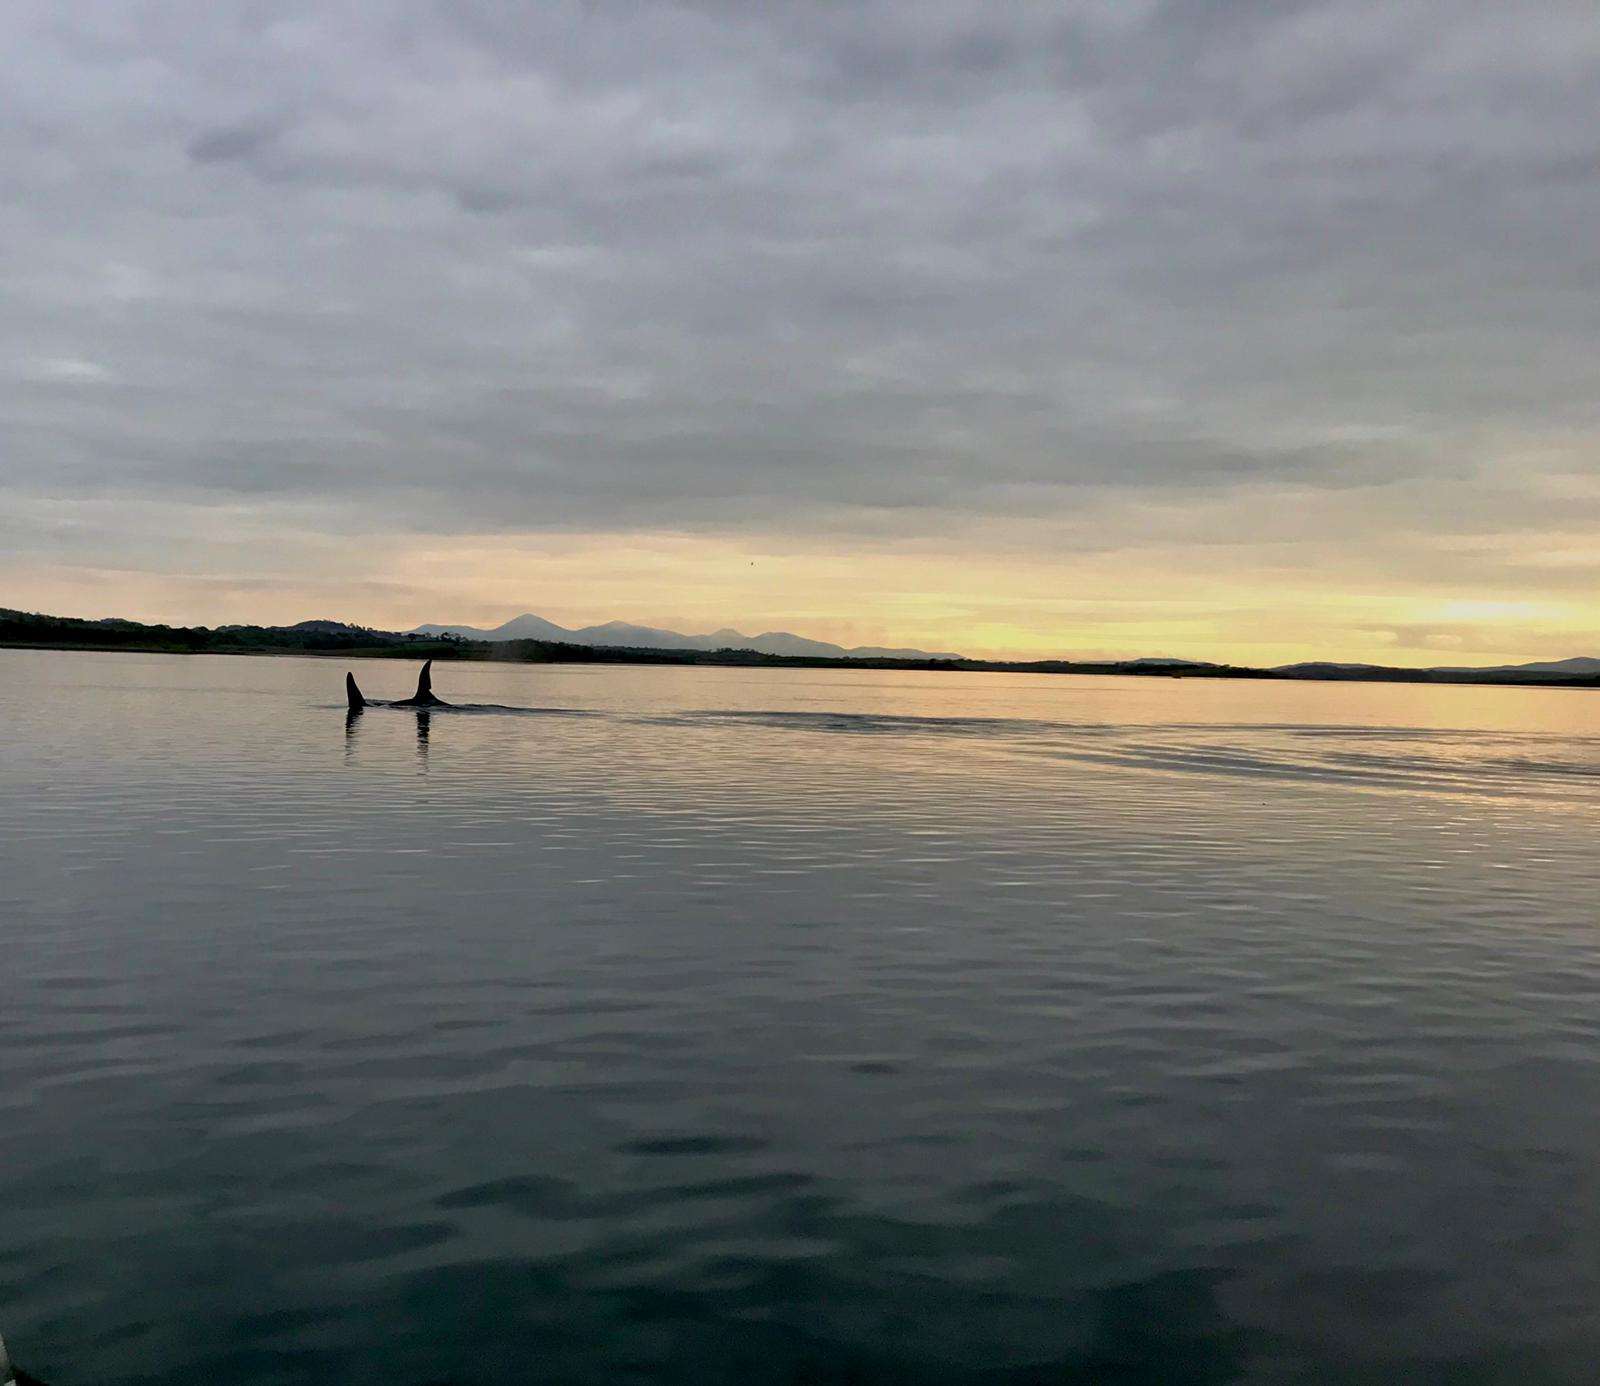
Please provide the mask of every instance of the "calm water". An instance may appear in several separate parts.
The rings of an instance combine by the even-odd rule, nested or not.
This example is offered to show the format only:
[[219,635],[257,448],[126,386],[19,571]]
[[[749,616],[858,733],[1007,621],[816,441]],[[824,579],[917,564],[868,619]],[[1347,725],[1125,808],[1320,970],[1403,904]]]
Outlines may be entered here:
[[[22,1364],[60,1386],[142,1383],[858,1383],[1591,1382],[1600,1358],[1600,693],[861,672],[442,666],[439,694],[540,712],[368,712],[347,729],[337,661],[0,652],[0,1324]],[[369,697],[409,694],[415,665],[355,665]]]

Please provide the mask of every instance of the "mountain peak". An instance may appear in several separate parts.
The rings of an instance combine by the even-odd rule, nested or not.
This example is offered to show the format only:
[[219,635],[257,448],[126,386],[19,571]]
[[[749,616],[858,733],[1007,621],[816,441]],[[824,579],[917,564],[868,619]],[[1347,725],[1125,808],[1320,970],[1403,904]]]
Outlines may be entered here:
[[496,642],[529,639],[581,645],[709,651],[724,648],[746,649],[765,654],[827,658],[861,658],[959,659],[956,654],[876,647],[847,648],[830,642],[814,640],[786,631],[769,631],[753,637],[727,626],[705,635],[692,635],[615,620],[575,629],[564,628],[532,613],[525,613],[491,629],[457,624],[425,624],[414,627],[414,633],[432,635],[453,634],[469,639]]

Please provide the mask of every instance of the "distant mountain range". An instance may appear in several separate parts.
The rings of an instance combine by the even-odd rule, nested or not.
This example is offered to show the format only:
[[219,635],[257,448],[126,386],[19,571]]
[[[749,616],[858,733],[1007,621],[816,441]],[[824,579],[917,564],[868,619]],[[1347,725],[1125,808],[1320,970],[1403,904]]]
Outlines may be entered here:
[[[724,649],[750,650],[769,655],[828,658],[961,660],[967,657],[950,652],[934,653],[912,648],[848,647],[775,630],[752,636],[727,627],[699,636],[616,621],[573,629],[565,628],[529,612],[490,629],[465,625],[421,624],[410,633],[429,636],[454,635],[465,639],[489,641],[539,640],[595,647],[615,647],[709,652]],[[1576,657],[1562,660],[1498,666],[1436,666],[1412,672],[1445,675],[1547,675],[1553,678],[1600,676],[1600,658]],[[1275,667],[1271,672],[1290,677],[1363,680],[1389,672],[1387,665],[1310,661]],[[1146,657],[1108,662],[1130,669],[1173,669],[1200,673],[1230,667],[1211,662],[1176,658]],[[337,622],[303,622],[297,629],[339,626]]]
[[466,639],[489,641],[537,640],[591,646],[704,651],[739,649],[774,655],[828,658],[884,658],[930,660],[954,660],[962,657],[951,653],[932,653],[918,649],[877,647],[846,647],[781,631],[771,631],[751,636],[726,627],[700,636],[615,621],[570,630],[529,612],[490,630],[464,625],[423,624],[414,628],[415,635],[456,635]]

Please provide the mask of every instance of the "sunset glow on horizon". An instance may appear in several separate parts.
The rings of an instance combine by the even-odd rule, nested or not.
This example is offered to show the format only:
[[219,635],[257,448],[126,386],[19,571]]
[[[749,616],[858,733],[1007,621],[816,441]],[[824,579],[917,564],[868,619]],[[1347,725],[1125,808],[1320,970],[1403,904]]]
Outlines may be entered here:
[[365,536],[304,558],[326,574],[314,584],[296,576],[296,556],[241,579],[79,566],[13,574],[7,603],[62,614],[180,624],[288,624],[316,616],[400,631],[428,621],[492,626],[529,611],[572,628],[616,619],[695,634],[731,626],[746,634],[781,629],[838,644],[909,646],[982,658],[1128,658],[1159,655],[1253,666],[1326,659],[1412,666],[1504,663],[1557,658],[1592,648],[1600,614],[1582,587],[1506,566],[1469,591],[1504,595],[1465,597],[1446,579],[1393,590],[1331,554],[1310,567],[1256,546],[1207,550],[1208,569],[1188,572],[1189,553],[1177,547],[1075,554],[967,552],[957,564],[926,542],[819,552],[792,540],[781,548],[714,536],[634,533],[589,535]]

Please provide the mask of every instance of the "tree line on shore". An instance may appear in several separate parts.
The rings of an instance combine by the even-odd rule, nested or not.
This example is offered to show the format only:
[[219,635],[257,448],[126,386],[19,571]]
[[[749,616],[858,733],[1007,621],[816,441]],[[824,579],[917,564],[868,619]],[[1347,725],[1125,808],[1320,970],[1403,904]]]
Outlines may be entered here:
[[1087,661],[864,658],[780,655],[730,648],[709,651],[569,644],[539,640],[475,641],[451,634],[382,631],[335,621],[313,620],[290,626],[227,625],[214,628],[148,624],[113,618],[88,620],[0,608],[0,646],[193,654],[285,654],[559,663],[606,663],[756,667],[817,667],[1134,675],[1168,677],[1600,687],[1600,675],[1567,676],[1500,670],[1417,669],[1366,665],[1309,664],[1270,669],[1176,660]]

